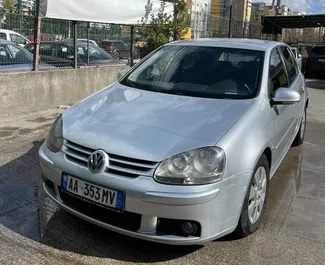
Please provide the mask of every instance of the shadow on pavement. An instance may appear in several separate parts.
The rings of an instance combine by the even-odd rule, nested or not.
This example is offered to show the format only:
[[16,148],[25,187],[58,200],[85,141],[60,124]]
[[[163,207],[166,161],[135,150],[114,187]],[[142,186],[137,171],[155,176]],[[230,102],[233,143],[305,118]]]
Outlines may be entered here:
[[325,91],[325,79],[306,79],[306,87],[312,88],[315,89],[324,89]]
[[41,141],[33,142],[33,146],[26,154],[0,167],[0,185],[1,189],[0,198],[0,223],[10,229],[28,238],[39,241],[38,220],[39,203],[38,199],[40,170],[38,156],[38,151],[44,140]]
[[157,244],[135,239],[111,232],[91,224],[65,212],[57,207],[45,194],[42,187],[42,182],[40,177],[41,173],[38,157],[38,151],[44,140],[33,143],[33,147],[26,153],[22,156],[0,167],[0,185],[1,189],[0,198],[0,224],[13,231],[27,238],[55,248],[88,256],[93,256],[131,262],[153,262],[166,261],[185,256],[201,248],[197,246],[183,247],[179,247]]

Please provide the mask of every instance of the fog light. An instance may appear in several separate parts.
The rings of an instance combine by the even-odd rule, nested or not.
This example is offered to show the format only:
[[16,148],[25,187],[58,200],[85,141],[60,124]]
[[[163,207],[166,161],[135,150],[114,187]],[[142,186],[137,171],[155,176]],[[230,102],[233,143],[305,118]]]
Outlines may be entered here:
[[192,222],[186,221],[182,222],[181,222],[180,226],[180,230],[183,236],[187,236],[186,237],[194,235],[197,231],[197,229],[198,229],[196,224]]

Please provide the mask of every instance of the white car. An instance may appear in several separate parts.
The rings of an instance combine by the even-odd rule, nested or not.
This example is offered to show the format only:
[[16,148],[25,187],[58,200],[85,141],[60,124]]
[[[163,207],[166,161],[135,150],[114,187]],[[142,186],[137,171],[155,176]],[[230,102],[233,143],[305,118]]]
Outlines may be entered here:
[[31,42],[26,38],[20,34],[16,32],[11,30],[1,29],[0,30],[0,39],[5,40],[7,40],[17,44],[21,46],[21,47],[25,47],[26,43],[27,44]]

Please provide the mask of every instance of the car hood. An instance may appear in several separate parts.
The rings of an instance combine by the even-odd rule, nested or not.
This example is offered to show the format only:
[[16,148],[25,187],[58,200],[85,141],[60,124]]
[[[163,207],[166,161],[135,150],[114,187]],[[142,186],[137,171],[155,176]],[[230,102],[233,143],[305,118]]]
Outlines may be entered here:
[[103,149],[109,153],[129,157],[158,162],[170,156],[184,151],[206,146],[214,145],[245,113],[252,104],[254,99],[244,100],[210,99],[174,95],[135,89],[117,83],[92,95],[73,106],[63,114],[63,134],[66,139],[92,149]]

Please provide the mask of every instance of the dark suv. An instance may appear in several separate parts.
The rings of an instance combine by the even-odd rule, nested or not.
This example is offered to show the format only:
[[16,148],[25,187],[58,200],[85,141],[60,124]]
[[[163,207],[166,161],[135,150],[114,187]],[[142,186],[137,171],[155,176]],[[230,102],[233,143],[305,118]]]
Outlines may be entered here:
[[325,46],[316,46],[312,48],[307,59],[306,66],[306,77],[311,77],[315,76],[316,77],[325,75]]
[[[123,41],[119,40],[105,40],[99,43],[99,47],[100,47],[109,53],[116,59],[124,58],[128,58],[130,55],[130,45],[127,43]],[[137,48],[133,48],[133,57],[136,59],[138,59],[140,55],[139,51]]]

